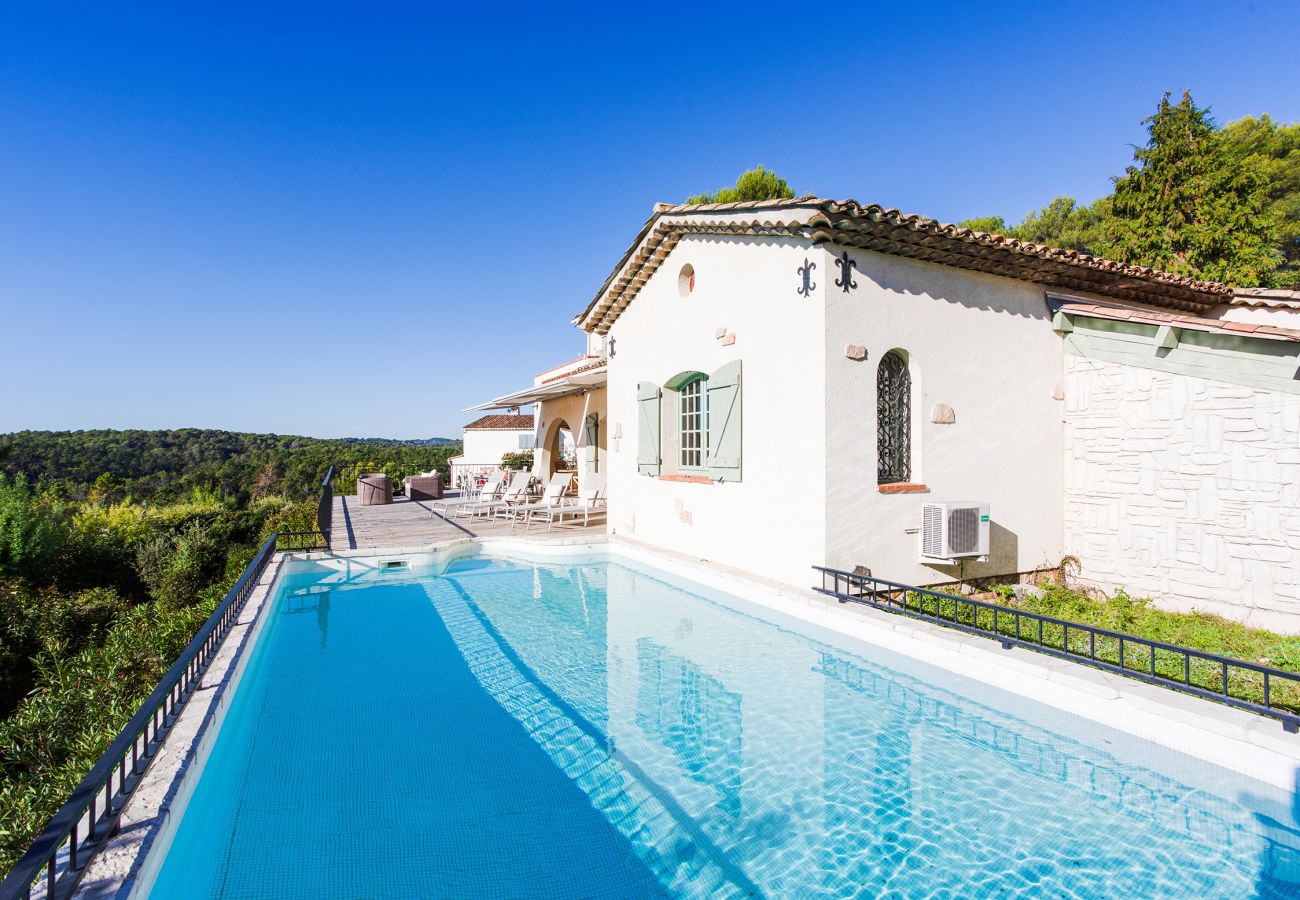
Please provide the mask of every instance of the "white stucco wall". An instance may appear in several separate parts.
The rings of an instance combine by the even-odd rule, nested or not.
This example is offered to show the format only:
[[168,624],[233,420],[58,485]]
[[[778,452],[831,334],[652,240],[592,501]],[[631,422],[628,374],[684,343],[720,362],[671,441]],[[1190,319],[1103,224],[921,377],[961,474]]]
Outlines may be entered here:
[[1081,559],[1083,577],[1109,591],[1121,587],[1136,596],[1150,595],[1167,608],[1204,610],[1265,627],[1300,633],[1300,396],[1067,354],[1065,434],[1065,538],[1067,551]]
[[519,443],[521,435],[533,435],[533,430],[477,429],[466,429],[464,433],[462,455],[464,464],[500,463],[503,454],[520,451]]
[[[813,279],[819,288],[809,297],[799,296],[797,269],[806,258],[820,259],[821,253],[805,242],[763,238],[686,237],[679,243],[611,329],[615,350],[608,367],[610,528],[660,546],[794,584],[807,585],[813,580],[809,566],[822,560],[825,548],[824,481],[825,426],[824,297],[825,269],[819,264]],[[646,380],[660,385],[679,372],[693,370],[711,373],[736,358],[743,361],[743,480],[738,483],[678,483],[637,473],[637,382]],[[696,290],[686,298],[678,294],[678,273],[687,262],[696,270]],[[716,336],[720,328],[735,336],[728,346]]]
[[[827,451],[826,556],[829,564],[845,568],[866,564],[878,578],[923,585],[952,580],[959,568],[919,563],[919,515],[923,502],[986,501],[991,505],[991,551],[988,563],[966,562],[962,570],[967,577],[1013,573],[1058,565],[1062,555],[1062,512],[1061,339],[1052,330],[1042,286],[866,251],[850,251],[857,288],[846,293],[834,284],[839,247],[825,254],[828,289],[825,344]],[[926,485],[926,493],[881,494],[877,484],[877,368],[884,353],[896,348],[907,352],[912,376],[912,482]],[[931,423],[933,406],[946,403],[956,413],[953,424]],[[866,360],[847,359],[844,350],[850,344],[866,347]]]

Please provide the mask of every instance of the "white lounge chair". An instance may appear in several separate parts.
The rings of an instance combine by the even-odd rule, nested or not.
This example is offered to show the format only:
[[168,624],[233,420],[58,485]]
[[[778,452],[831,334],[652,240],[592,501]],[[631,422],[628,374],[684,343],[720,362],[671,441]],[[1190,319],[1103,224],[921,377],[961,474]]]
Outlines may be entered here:
[[525,523],[525,527],[529,523],[531,515],[534,511],[558,506],[565,502],[565,497],[573,477],[571,473],[564,472],[554,474],[549,481],[541,499],[535,502],[512,506],[503,511],[505,515],[511,519],[511,530],[521,518]]
[[505,473],[498,471],[491,474],[476,498],[467,498],[463,497],[432,504],[431,515],[437,514],[447,519],[449,513],[454,517],[460,517],[462,511],[472,507],[482,502],[498,500],[503,488]]
[[547,519],[549,531],[557,519],[562,525],[565,517],[582,515],[584,522],[584,527],[588,525],[591,512],[605,506],[605,479],[603,475],[592,475],[587,478],[586,483],[579,491],[578,496],[572,500],[556,506],[536,509],[529,516],[535,515]]
[[479,499],[457,509],[457,516],[466,511],[471,519],[481,515],[486,516],[490,515],[494,518],[498,511],[510,505],[525,502],[526,493],[532,477],[530,472],[515,472],[507,486],[497,494],[490,497],[485,489]]

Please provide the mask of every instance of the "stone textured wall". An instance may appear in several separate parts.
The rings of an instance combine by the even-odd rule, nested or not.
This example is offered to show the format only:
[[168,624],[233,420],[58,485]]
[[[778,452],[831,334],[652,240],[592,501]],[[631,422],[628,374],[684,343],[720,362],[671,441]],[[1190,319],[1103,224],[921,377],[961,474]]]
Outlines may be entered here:
[[1263,627],[1300,633],[1300,396],[1075,356],[1067,353],[1065,360],[1065,548],[1080,559],[1082,578],[1108,590],[1121,587],[1138,596],[1149,595],[1168,608],[1212,612]]

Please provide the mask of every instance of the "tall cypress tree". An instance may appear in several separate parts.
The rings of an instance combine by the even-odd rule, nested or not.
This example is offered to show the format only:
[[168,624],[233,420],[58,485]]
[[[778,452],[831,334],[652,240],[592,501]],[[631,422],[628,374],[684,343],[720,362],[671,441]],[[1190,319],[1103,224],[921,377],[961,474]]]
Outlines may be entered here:
[[1135,149],[1134,161],[1116,181],[1106,252],[1126,262],[1159,268],[1173,273],[1242,286],[1263,284],[1280,262],[1276,219],[1269,205],[1264,180],[1258,171],[1233,155],[1205,109],[1197,107],[1186,91],[1180,102],[1173,104],[1165,93],[1155,114],[1144,121],[1150,135],[1147,145]]

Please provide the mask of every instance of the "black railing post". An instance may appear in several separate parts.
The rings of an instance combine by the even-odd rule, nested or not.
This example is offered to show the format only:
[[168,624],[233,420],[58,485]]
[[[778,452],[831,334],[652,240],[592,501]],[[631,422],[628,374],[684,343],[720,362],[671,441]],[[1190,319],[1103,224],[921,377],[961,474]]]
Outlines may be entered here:
[[333,490],[334,466],[330,465],[322,481],[317,517],[317,526],[323,537],[324,549],[331,549],[332,516],[333,506]]

